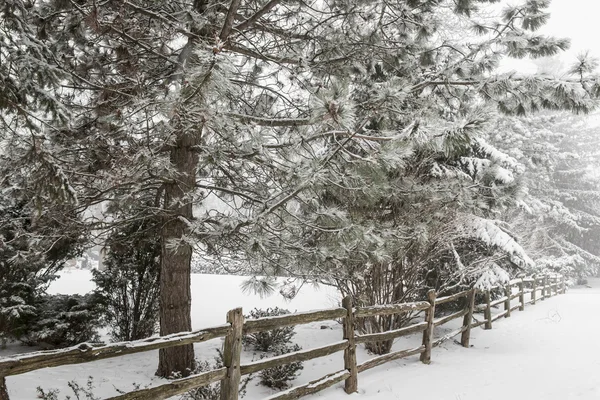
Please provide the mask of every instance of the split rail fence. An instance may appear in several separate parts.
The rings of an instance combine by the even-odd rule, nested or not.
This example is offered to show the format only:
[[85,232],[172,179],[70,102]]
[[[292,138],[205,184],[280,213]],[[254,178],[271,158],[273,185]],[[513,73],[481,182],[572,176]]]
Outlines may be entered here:
[[[483,291],[473,289],[438,298],[433,290],[429,292],[426,301],[365,307],[353,307],[350,296],[344,299],[340,308],[330,309],[254,319],[244,320],[241,307],[227,312],[227,324],[191,332],[181,333],[135,341],[96,346],[85,344],[64,349],[22,354],[0,359],[0,400],[8,399],[4,377],[26,373],[43,368],[82,363],[164,348],[202,342],[224,337],[224,367],[171,381],[155,387],[133,391],[108,399],[113,400],[148,399],[164,399],[220,381],[220,400],[237,400],[241,376],[294,362],[304,361],[344,351],[344,369],[325,376],[319,379],[269,396],[269,400],[294,399],[323,390],[345,380],[345,392],[352,393],[357,391],[359,373],[387,362],[419,354],[421,362],[429,364],[433,348],[460,334],[461,346],[469,347],[471,329],[484,325],[484,329],[491,329],[494,322],[501,318],[507,318],[517,309],[523,311],[526,305],[566,291],[565,278],[557,275],[528,278],[521,278],[510,281],[505,287],[497,287]],[[240,360],[242,335],[325,320],[343,320],[343,338],[339,342],[242,364]],[[355,319],[366,317],[418,312],[423,311],[425,315],[424,321],[391,331],[359,335],[355,333]],[[361,343],[393,339],[423,331],[422,344],[416,348],[406,349],[374,357],[358,365],[356,355],[356,346]],[[465,306],[460,310],[435,319],[436,306],[464,299]],[[462,316],[463,322],[459,329],[434,339],[434,329]],[[503,291],[503,296],[492,301],[492,291]],[[483,312],[483,319],[479,321],[473,319],[474,312]],[[476,306],[475,301],[478,293],[483,295],[484,302]],[[501,306],[504,310],[492,315],[492,308]],[[516,298],[520,300],[514,305],[510,302]]]

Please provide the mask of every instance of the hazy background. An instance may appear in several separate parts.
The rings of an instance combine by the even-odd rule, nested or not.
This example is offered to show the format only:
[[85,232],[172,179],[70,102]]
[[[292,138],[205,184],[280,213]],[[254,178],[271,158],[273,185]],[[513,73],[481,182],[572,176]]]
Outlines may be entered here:
[[[553,0],[549,9],[551,15],[547,24],[540,29],[540,33],[557,37],[570,38],[571,46],[569,50],[551,58],[552,62],[563,63],[566,68],[574,63],[578,55],[587,51],[596,58],[600,57],[600,21],[598,17],[600,13],[600,0]],[[525,73],[533,73],[538,70],[538,66],[530,60],[518,60],[510,59],[502,63],[502,70],[514,70]],[[520,1],[506,1],[505,4],[520,4]]]

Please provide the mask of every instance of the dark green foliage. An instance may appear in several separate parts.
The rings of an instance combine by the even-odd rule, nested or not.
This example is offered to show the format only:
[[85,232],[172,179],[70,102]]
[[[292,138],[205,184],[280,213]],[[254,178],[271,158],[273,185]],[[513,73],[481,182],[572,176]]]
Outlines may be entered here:
[[[47,209],[40,215],[25,198],[24,193],[19,191],[11,194],[21,197],[19,201],[13,198],[0,205],[0,338],[20,340],[29,344],[38,344],[43,343],[51,347],[62,347],[94,339],[96,324],[99,316],[96,306],[89,296],[50,296],[45,294],[48,284],[56,277],[55,273],[63,267],[65,261],[77,255],[81,248],[82,231],[77,228],[70,230],[65,226],[54,222],[61,211],[61,206],[54,209]],[[61,228],[65,228],[66,232],[61,232]]]
[[[282,390],[289,387],[289,383],[296,378],[298,374],[303,368],[302,362],[294,362],[284,365],[263,370],[259,375],[261,384],[270,388]],[[270,355],[264,354],[260,356],[263,358],[277,356],[301,350],[300,346],[296,344],[292,345],[286,345],[276,348]]]
[[84,233],[73,214],[59,206],[51,208],[43,207],[43,214],[35,209],[26,191],[6,187],[10,185],[18,186],[20,181],[14,175],[6,177],[0,184],[0,340],[19,339],[24,335],[31,333],[33,323],[39,320],[40,307],[49,299],[44,294],[49,283],[56,278],[56,274],[63,266],[65,261],[78,255],[81,250],[81,244],[84,239]]
[[35,306],[37,311],[34,317],[30,319],[25,333],[20,339],[27,344],[55,348],[67,347],[85,342],[93,342],[99,340],[97,329],[102,326],[101,311],[97,296],[93,294],[82,295],[44,295]]
[[[268,331],[255,333],[244,336],[242,340],[244,345],[251,347],[256,351],[265,352],[274,351],[283,346],[287,346],[290,342],[295,333],[294,327],[283,327]],[[281,309],[277,307],[273,308],[261,309],[256,308],[250,312],[250,314],[244,317],[253,319],[290,314],[290,310]]]
[[153,335],[156,331],[158,320],[160,260],[160,243],[157,238],[157,228],[150,220],[130,224],[114,232],[107,241],[108,250],[104,262],[105,269],[101,271],[94,271],[94,281],[98,287],[96,291],[104,306],[104,315],[111,329],[110,334],[115,341],[127,341],[141,339]]

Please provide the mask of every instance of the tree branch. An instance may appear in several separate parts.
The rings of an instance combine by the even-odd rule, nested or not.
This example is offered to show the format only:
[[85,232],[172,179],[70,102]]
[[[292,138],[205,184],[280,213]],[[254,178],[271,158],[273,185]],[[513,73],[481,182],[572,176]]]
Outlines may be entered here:
[[311,119],[305,118],[274,119],[241,114],[233,113],[227,113],[228,116],[236,118],[243,122],[248,123],[253,123],[260,126],[277,127],[285,127],[302,126],[309,125],[312,123]]
[[281,0],[271,0],[262,8],[249,18],[243,22],[234,27],[236,31],[242,31],[246,29],[251,26],[259,19],[281,2]]
[[241,0],[232,0],[231,4],[228,10],[222,30],[219,37],[222,42],[225,42],[228,38],[231,32],[237,11],[241,3]]

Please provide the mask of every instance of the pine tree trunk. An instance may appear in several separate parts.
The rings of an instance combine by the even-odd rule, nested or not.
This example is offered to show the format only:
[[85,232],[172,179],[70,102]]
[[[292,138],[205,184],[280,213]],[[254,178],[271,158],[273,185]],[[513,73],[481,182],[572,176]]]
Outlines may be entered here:
[[[177,139],[170,152],[171,163],[177,173],[172,182],[165,185],[164,207],[167,213],[167,220],[162,229],[161,234],[160,312],[160,336],[173,333],[191,330],[191,291],[190,282],[192,249],[191,245],[182,240],[188,232],[186,221],[192,221],[192,199],[194,194],[196,170],[198,163],[198,156],[194,148],[201,134],[196,130],[185,132],[181,129]],[[189,344],[160,350],[157,375],[164,377],[169,377],[176,373],[185,376],[189,375],[194,367],[194,352],[193,345]]]

